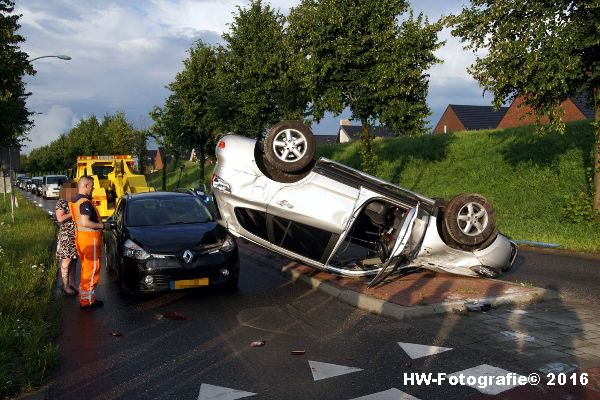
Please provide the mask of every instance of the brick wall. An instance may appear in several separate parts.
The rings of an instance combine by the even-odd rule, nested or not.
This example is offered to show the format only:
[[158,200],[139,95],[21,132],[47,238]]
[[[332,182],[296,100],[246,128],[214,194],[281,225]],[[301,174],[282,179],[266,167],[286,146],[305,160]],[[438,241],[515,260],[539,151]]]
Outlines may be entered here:
[[[524,119],[520,119],[525,113],[529,112],[533,109],[528,106],[519,107],[523,102],[522,98],[518,97],[511,105],[498,126],[498,128],[509,128],[535,124],[535,116],[532,115]],[[584,115],[570,99],[569,99],[560,104],[564,111],[564,115],[561,119],[565,122],[581,120],[586,119]],[[543,117],[540,121],[544,124],[548,123],[548,117]]]
[[446,110],[440,119],[433,132],[437,134],[438,133],[444,133],[444,126],[446,126],[446,133],[465,130],[464,126],[450,106],[448,106]]

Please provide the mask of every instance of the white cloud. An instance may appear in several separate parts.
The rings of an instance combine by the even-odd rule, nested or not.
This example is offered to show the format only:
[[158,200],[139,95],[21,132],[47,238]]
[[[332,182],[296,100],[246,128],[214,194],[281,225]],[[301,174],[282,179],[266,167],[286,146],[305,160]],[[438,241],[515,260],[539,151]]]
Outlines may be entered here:
[[71,108],[63,105],[52,105],[46,113],[33,115],[35,125],[30,131],[28,136],[30,140],[22,151],[28,154],[30,150],[47,144],[56,139],[62,134],[66,132],[77,123],[77,119]]

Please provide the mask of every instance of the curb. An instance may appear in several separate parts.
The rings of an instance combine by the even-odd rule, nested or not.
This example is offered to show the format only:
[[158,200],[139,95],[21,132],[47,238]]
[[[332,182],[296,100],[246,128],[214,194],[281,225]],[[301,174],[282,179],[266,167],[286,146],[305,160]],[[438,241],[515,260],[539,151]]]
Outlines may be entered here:
[[50,399],[50,384],[48,384],[33,392],[31,392],[23,394],[15,399],[16,400],[46,400]]
[[[466,312],[465,301],[456,301],[427,305],[418,305],[409,307],[396,304],[348,289],[339,288],[319,279],[304,275],[289,266],[279,266],[274,264],[274,257],[258,254],[248,247],[244,245],[251,257],[258,261],[262,262],[269,267],[291,275],[293,281],[302,281],[313,289],[317,289],[345,303],[367,312],[399,320],[433,315],[460,312]],[[510,294],[480,298],[469,300],[490,303],[495,306],[504,304],[519,303],[531,303],[559,298],[558,292],[541,288],[532,288],[524,293]],[[520,286],[513,283],[502,281],[505,285]],[[283,257],[277,257],[283,261]]]

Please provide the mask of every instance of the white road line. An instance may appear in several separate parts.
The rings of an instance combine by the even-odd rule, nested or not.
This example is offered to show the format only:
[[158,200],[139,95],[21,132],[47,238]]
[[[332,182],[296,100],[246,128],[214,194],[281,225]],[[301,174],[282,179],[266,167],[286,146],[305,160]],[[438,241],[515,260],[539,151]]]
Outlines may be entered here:
[[395,388],[393,388],[388,390],[368,395],[353,399],[351,400],[420,400],[413,396]]
[[451,350],[452,348],[433,346],[425,345],[410,343],[398,342],[401,348],[408,354],[411,359],[416,359],[437,354]]
[[314,381],[316,381],[333,377],[347,374],[362,371],[362,369],[340,365],[333,364],[309,360],[308,362],[313,376]]
[[539,372],[540,371],[545,374],[554,373],[554,374],[565,373],[569,373],[576,370],[580,367],[575,364],[567,364],[559,362],[551,362],[539,368]]
[[535,337],[526,334],[521,332],[509,331],[501,331],[500,334],[507,337],[517,340],[522,340],[526,341],[531,342],[535,341]]
[[[495,384],[499,381],[494,380],[485,383],[492,383],[488,385],[479,384],[479,377],[485,376],[497,378],[498,377],[507,376],[510,374],[515,374],[501,368],[485,364],[483,364],[478,366],[450,374],[449,376],[454,376],[458,377],[462,374],[464,376],[464,380],[466,384],[482,393],[489,395],[495,395],[511,389],[519,385],[516,384],[512,385],[503,385]],[[475,377],[475,383],[471,384],[466,380],[470,377]],[[516,377],[514,381],[518,380],[521,375],[515,373]]]
[[256,395],[256,393],[252,393],[234,389],[206,384],[201,384],[200,391],[197,400],[234,400],[242,398]]

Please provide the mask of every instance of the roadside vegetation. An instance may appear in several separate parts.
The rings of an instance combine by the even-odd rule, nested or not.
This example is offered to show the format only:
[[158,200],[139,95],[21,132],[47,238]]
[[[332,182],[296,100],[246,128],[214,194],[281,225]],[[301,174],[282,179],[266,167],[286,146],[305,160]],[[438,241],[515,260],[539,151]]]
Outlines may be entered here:
[[[178,187],[181,189],[202,187],[202,183],[200,176],[201,172],[198,163],[188,161],[184,161],[179,165],[175,165],[175,163],[168,164],[167,169],[166,189],[169,191],[174,190]],[[157,171],[148,175],[148,185],[153,187],[157,190],[162,190],[162,183],[163,171]],[[213,166],[205,166],[205,181],[208,186],[212,172]],[[181,170],[180,165],[183,165],[183,170]]]
[[[591,209],[593,188],[590,177],[593,160],[594,131],[591,122],[568,123],[565,134],[538,135],[533,126],[502,130],[491,130],[440,135],[375,140],[374,153],[377,158],[376,176],[431,197],[451,197],[461,192],[477,192],[489,198],[495,206],[499,229],[513,239],[557,243],[563,248],[591,252],[600,252],[600,223],[584,216]],[[356,143],[328,145],[317,148],[318,156],[325,156],[356,168],[360,168],[360,144]]]
[[10,202],[7,197],[5,202],[0,196],[0,398],[25,392],[41,385],[46,377],[49,369],[58,362],[59,352],[53,339],[59,334],[60,310],[53,294],[57,273],[57,264],[52,255],[52,248],[55,237],[55,227],[47,215],[18,194],[19,207],[15,209],[15,224],[11,224],[11,215]]

